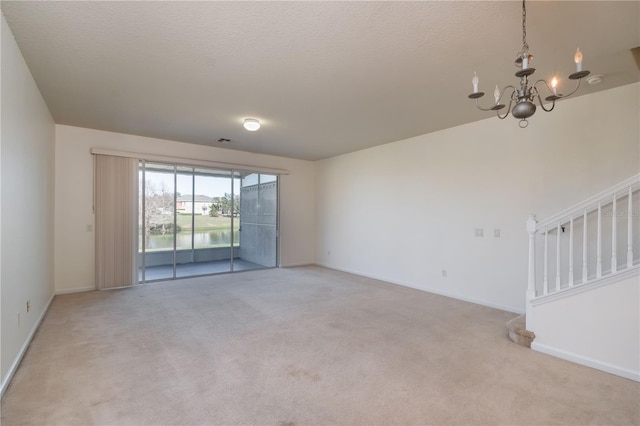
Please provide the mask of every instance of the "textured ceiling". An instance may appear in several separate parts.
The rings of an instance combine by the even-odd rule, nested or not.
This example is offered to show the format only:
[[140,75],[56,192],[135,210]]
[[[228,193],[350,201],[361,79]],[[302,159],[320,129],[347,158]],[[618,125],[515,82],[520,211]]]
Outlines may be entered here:
[[[2,10],[56,123],[217,146],[219,138],[230,138],[234,143],[221,147],[305,159],[321,159],[490,117],[490,113],[479,112],[467,98],[474,70],[479,73],[481,90],[492,94],[494,85],[517,84],[513,61],[521,46],[521,3],[512,1],[484,2],[437,1],[409,2],[56,2],[1,2]],[[560,92],[571,90],[566,76],[575,70],[573,54],[578,45],[584,53],[584,68],[605,76],[604,82],[596,86],[583,85],[580,95],[640,81],[640,74],[630,49],[640,46],[640,1],[600,1],[578,2],[529,1],[527,35],[537,79],[560,75]],[[249,133],[240,126],[245,117],[259,118],[264,126],[257,132]],[[504,126],[518,126],[516,119],[508,119]]]

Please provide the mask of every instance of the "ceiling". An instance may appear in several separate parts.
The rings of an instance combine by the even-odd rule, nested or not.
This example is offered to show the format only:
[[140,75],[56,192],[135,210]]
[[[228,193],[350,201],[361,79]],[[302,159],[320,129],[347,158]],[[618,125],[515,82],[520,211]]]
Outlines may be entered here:
[[[512,1],[312,2],[188,2],[2,1],[1,8],[56,123],[309,160],[321,159],[492,117],[491,113],[478,111],[468,97],[474,70],[478,72],[481,89],[491,95],[495,85],[518,84],[513,61],[521,46],[521,3]],[[584,68],[605,76],[601,85],[582,85],[580,95],[640,81],[640,74],[630,49],[640,46],[640,1],[591,1],[581,2],[532,1],[527,3],[527,37],[538,79],[560,76],[560,92],[568,93],[573,86],[565,77],[576,69],[572,58],[577,45],[584,54]],[[264,125],[258,132],[247,132],[241,125],[245,117],[258,118]],[[518,126],[518,122],[510,117],[504,126]],[[232,144],[220,145],[219,138],[232,139]]]

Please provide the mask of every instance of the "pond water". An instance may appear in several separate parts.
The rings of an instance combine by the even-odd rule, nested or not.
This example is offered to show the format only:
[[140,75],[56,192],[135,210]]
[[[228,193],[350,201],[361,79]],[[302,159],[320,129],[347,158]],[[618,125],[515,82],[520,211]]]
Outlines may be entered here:
[[[231,244],[231,229],[227,230],[199,231],[194,232],[194,247],[198,248],[228,246]],[[151,234],[146,237],[147,243],[147,250],[173,250],[173,234]],[[191,249],[191,232],[181,232],[176,235],[176,248],[179,249],[183,248],[187,249]],[[235,245],[239,244],[239,231],[235,230],[233,236]]]

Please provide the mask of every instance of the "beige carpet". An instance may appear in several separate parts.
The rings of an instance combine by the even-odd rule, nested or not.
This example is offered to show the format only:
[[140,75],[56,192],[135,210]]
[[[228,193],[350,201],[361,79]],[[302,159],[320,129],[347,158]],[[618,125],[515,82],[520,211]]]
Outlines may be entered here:
[[65,425],[256,424],[288,425],[299,424],[577,424],[639,424],[640,384],[541,354],[509,342],[504,324],[513,314],[318,267],[305,267],[249,272],[152,285],[123,290],[57,296],[2,402],[2,425],[41,424]]

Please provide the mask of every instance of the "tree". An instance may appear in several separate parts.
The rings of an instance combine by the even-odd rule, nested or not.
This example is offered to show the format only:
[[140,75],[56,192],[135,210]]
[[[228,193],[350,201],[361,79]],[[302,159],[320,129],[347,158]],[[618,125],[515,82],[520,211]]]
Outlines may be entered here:
[[211,206],[210,212],[210,216],[217,216],[220,214],[228,216],[232,214],[235,215],[239,214],[239,196],[235,195],[232,202],[231,194],[226,193],[221,197],[214,197]]
[[145,209],[144,220],[145,218],[145,233],[173,233],[174,198],[173,193],[168,191],[164,182],[160,182],[160,189],[156,184],[150,180],[146,180],[144,197]]
[[210,206],[209,212],[209,216],[213,217],[217,217],[219,216],[220,208],[220,203],[219,198],[221,197],[214,197]]

